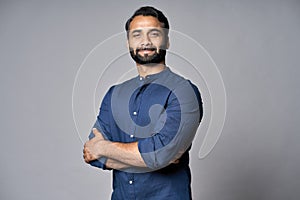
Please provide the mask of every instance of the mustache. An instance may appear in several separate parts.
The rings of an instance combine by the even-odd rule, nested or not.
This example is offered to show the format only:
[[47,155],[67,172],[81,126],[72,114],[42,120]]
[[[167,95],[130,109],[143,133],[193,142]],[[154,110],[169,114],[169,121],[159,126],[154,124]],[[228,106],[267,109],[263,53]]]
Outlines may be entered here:
[[140,47],[142,48],[138,48],[137,47],[136,52],[143,50],[155,51],[158,49],[155,47]]

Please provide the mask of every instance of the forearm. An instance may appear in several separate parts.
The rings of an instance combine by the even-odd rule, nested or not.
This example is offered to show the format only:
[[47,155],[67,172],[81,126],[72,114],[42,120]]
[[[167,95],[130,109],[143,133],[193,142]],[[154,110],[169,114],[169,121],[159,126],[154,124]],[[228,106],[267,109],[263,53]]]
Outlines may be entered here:
[[99,156],[103,156],[119,162],[120,163],[114,163],[110,160],[111,164],[115,164],[118,167],[128,167],[132,166],[139,167],[147,167],[138,149],[138,144],[137,142],[129,143],[121,143],[117,142],[103,141],[101,155]]
[[127,143],[113,142],[104,139],[103,135],[95,128],[93,128],[93,134],[96,136],[91,139],[85,143],[83,153],[84,160],[88,163],[99,158],[104,157],[120,162],[121,163],[114,163],[110,161],[110,165],[115,165],[119,168],[120,167],[125,167],[124,164],[130,167],[147,167],[139,151],[137,142]]
[[119,170],[126,169],[132,166],[129,165],[116,160],[109,158],[108,158],[105,164],[107,168]]

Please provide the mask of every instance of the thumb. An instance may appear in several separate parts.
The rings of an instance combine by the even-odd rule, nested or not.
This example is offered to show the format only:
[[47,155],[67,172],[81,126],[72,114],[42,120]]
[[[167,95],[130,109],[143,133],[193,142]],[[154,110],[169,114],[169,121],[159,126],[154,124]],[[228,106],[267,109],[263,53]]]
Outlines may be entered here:
[[95,128],[92,129],[94,135],[96,136],[94,137],[98,136],[102,136],[100,132]]

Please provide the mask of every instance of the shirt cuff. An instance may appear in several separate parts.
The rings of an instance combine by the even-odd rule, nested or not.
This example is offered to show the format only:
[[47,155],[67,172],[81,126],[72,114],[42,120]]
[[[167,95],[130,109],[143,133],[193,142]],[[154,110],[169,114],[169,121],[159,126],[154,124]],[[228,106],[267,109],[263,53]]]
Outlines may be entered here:
[[158,166],[157,160],[155,152],[155,148],[153,144],[153,141],[148,141],[153,139],[151,138],[145,138],[138,141],[138,149],[144,161],[148,168],[152,169],[156,169]]
[[89,163],[90,165],[98,168],[102,168],[104,170],[108,170],[110,169],[106,167],[107,158],[105,157],[101,157],[100,159],[94,160]]

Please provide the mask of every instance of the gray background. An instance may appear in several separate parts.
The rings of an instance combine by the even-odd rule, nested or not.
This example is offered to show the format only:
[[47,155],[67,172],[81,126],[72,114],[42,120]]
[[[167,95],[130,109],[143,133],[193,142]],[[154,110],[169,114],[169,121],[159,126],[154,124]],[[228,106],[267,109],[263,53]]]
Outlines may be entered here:
[[[111,174],[88,166],[82,161],[82,144],[76,132],[72,114],[72,88],[77,71],[84,58],[97,44],[116,33],[122,32],[126,19],[139,7],[146,4],[155,6],[164,11],[170,21],[172,29],[183,32],[195,39],[207,49],[218,66],[224,81],[227,97],[227,116],[221,137],[213,151],[205,159],[199,160],[197,155],[201,136],[195,141],[192,152],[193,196],[196,200],[220,200],[261,199],[267,200],[292,199],[300,199],[300,169],[299,121],[300,115],[299,70],[300,1],[258,1],[215,1],[178,1],[143,1],[139,0],[129,1],[102,1],[0,1],[0,81],[1,99],[0,110],[1,135],[0,146],[0,200],[64,199],[109,199],[111,191]],[[94,119],[86,118],[82,123],[92,125]]]

